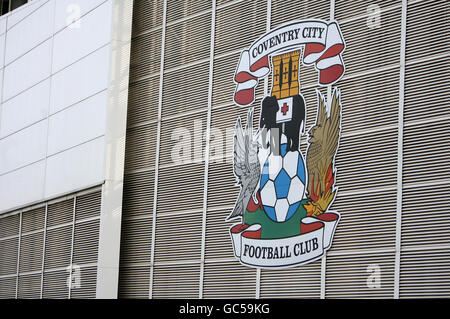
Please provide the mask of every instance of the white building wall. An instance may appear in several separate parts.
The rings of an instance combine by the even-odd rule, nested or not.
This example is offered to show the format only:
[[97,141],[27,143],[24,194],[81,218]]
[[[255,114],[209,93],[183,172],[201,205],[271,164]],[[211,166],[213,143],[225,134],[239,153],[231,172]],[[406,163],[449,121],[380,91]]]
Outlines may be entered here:
[[111,56],[114,44],[112,31],[114,0],[34,0],[0,19],[0,213],[102,183],[105,179],[106,145],[105,137],[112,61]]

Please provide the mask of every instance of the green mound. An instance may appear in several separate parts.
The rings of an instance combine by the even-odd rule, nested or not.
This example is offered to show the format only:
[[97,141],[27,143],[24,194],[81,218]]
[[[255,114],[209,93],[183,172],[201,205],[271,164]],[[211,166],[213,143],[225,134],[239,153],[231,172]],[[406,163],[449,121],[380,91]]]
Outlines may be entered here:
[[306,217],[306,210],[303,205],[308,203],[308,199],[303,199],[301,202],[297,210],[294,214],[289,220],[282,222],[277,222],[270,219],[263,210],[259,208],[254,212],[249,212],[247,209],[244,215],[244,222],[249,225],[260,224],[261,226],[261,239],[275,239],[282,238],[299,235],[300,233],[300,222],[302,218]]

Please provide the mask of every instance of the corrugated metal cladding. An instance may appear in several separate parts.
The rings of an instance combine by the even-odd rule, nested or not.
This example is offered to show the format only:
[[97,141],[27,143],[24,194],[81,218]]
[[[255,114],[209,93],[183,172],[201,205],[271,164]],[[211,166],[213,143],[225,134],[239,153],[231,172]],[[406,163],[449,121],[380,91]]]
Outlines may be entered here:
[[[7,298],[95,298],[96,292],[98,244],[99,236],[99,223],[101,203],[101,190],[97,188],[85,191],[58,199],[0,217],[0,299]],[[72,264],[72,272],[69,270]]]
[[[156,1],[135,1],[130,82],[119,293],[120,297],[151,298],[251,298],[255,297],[366,298],[450,297],[450,114],[448,103],[450,96],[450,1],[370,1],[371,8],[366,1],[279,1],[275,0],[231,1]],[[332,246],[325,259],[307,265],[279,271],[257,270],[240,265],[235,259],[225,220],[238,194],[231,163],[232,136],[224,133],[233,128],[238,115],[245,115],[247,110],[233,105],[233,76],[241,50],[270,28],[293,19],[320,18],[329,20],[332,13],[340,24],[347,46],[344,56],[346,74],[337,86],[341,89],[343,105],[342,136],[336,161],[338,196],[332,208],[342,214]],[[172,147],[177,143],[170,134],[178,128],[187,128],[193,137],[195,122],[201,123],[202,135],[209,127],[211,142],[192,143],[192,161],[175,165],[171,159]],[[315,94],[317,73],[311,66],[300,69],[301,89],[306,98],[308,109],[308,128],[314,123],[316,103]],[[371,284],[371,276],[379,271],[380,284]],[[264,95],[264,84],[257,89],[257,103]],[[219,156],[223,144],[226,156]],[[14,245],[15,238],[3,244]]]

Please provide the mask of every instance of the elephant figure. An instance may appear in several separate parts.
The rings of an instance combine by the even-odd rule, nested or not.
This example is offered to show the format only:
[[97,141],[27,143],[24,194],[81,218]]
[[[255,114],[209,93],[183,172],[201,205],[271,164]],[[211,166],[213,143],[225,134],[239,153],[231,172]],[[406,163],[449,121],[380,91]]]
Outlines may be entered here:
[[292,115],[290,121],[281,122],[277,121],[277,114],[280,110],[280,108],[276,96],[268,96],[263,99],[259,126],[262,131],[263,148],[269,147],[266,143],[267,131],[270,130],[270,142],[271,150],[275,156],[280,154],[281,134],[282,133],[287,137],[287,151],[297,151],[299,147],[300,129],[305,127],[306,110],[305,101],[302,95],[294,95],[292,98]]

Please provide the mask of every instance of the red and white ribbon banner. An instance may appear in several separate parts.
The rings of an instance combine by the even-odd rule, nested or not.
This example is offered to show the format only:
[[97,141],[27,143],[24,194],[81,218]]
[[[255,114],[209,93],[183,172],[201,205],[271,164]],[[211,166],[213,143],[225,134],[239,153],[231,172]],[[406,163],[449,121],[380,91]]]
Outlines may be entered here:
[[319,72],[318,82],[321,86],[332,84],[341,78],[344,73],[344,64],[341,55],[345,48],[345,43],[338,25],[335,21],[330,22],[315,20],[303,20],[290,22],[274,29],[266,33],[252,44],[249,49],[242,51],[235,74],[234,79],[237,85],[234,96],[234,100],[237,105],[244,106],[251,104],[254,100],[255,89],[260,79],[266,77],[270,72],[269,56],[276,52],[281,53],[296,50],[304,45],[303,62],[304,65],[314,65]]
[[235,224],[230,229],[235,255],[242,263],[251,266],[267,268],[279,268],[292,266],[311,262],[321,257],[325,251],[330,249],[336,227],[340,219],[339,213],[335,212],[329,212],[321,214],[317,217],[306,217],[302,219],[300,224],[301,234],[291,237],[276,239],[261,239],[261,225],[251,225]]

